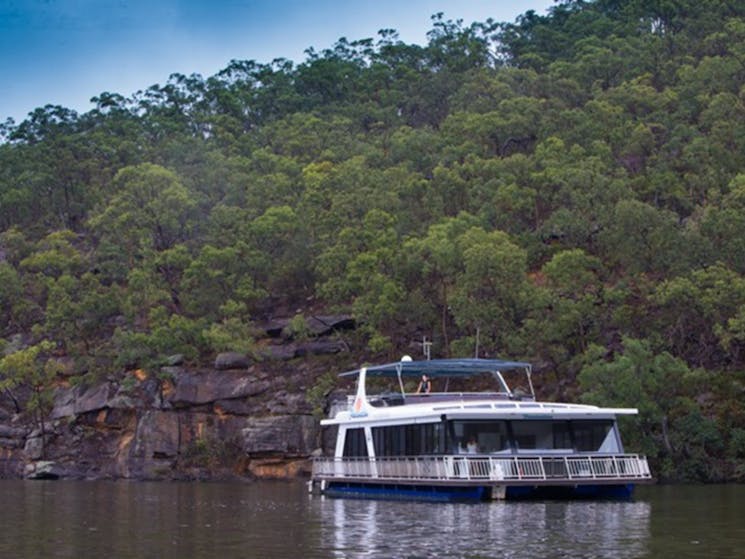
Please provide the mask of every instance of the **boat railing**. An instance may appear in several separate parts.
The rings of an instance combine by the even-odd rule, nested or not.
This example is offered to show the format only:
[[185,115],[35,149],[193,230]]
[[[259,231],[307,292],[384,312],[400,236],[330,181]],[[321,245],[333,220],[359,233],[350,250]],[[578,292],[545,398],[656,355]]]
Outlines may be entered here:
[[[394,392],[392,393],[372,394],[368,396],[368,400],[374,407],[387,406],[421,403],[429,403],[456,402],[466,403],[470,401],[503,401],[507,400],[524,401],[532,401],[532,399],[524,396],[516,397],[504,392],[433,392],[424,394],[422,393],[406,393]],[[351,408],[354,403],[356,395],[346,395],[346,404],[347,408]]]
[[333,458],[315,458],[313,464],[312,478],[318,480],[329,480],[425,483],[451,482],[460,483],[489,482],[511,484],[544,484],[588,482],[603,483],[652,481],[646,457],[634,454],[614,454],[610,455],[556,456],[505,456],[463,455],[392,457],[367,458],[363,457]]

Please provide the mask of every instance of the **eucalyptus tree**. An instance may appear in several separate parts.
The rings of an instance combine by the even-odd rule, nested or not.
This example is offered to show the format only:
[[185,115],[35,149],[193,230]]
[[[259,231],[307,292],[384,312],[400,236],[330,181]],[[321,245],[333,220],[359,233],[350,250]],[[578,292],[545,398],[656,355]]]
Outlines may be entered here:
[[475,341],[482,355],[514,355],[519,346],[516,342],[517,332],[527,313],[532,295],[532,288],[527,275],[527,252],[512,242],[506,233],[499,231],[488,232],[478,226],[467,230],[454,241],[460,261],[450,305],[455,323],[459,328],[459,340],[453,344],[457,354],[469,354],[465,347]]
[[394,330],[396,323],[406,323],[407,302],[412,294],[407,294],[398,268],[409,262],[405,250],[401,253],[399,236],[395,228],[395,218],[381,209],[372,209],[363,217],[362,226],[353,221],[340,229],[333,243],[315,258],[315,273],[318,278],[317,294],[324,300],[341,309],[351,309],[368,338],[368,346],[375,350],[382,350],[391,348],[390,334]]
[[732,348],[728,342],[737,337],[737,326],[742,307],[745,303],[745,277],[719,264],[692,271],[680,276],[671,278],[658,284],[651,299],[654,306],[649,310],[655,320],[654,330],[659,333],[664,348],[694,365],[713,369],[727,365],[734,356],[727,350]]
[[[56,345],[47,339],[38,343],[9,353],[0,358],[0,389],[9,393],[18,407],[18,412],[28,412],[39,431],[41,444],[40,458],[44,459],[47,434],[47,421],[54,404],[53,398],[54,382],[59,371],[58,363],[51,357]],[[21,389],[28,391],[28,396],[23,399],[14,395],[16,391]]]
[[19,312],[22,307],[19,303],[23,301],[23,287],[20,275],[15,267],[7,262],[0,262],[0,285],[3,287],[0,290],[0,314],[3,318],[0,322],[0,338],[13,333],[18,326]]
[[686,240],[677,215],[667,210],[659,210],[645,203],[632,199],[618,201],[613,210],[613,220],[602,233],[601,240],[606,260],[621,273],[630,274],[650,273],[658,277],[663,277],[688,270],[690,266],[688,258],[693,254],[684,250]]
[[430,315],[433,320],[429,327],[442,341],[443,353],[448,356],[455,326],[451,307],[459,276],[463,269],[462,247],[458,245],[458,239],[470,229],[479,225],[478,219],[468,214],[463,213],[455,217],[446,218],[430,226],[425,235],[408,239],[403,246],[403,252],[406,256],[404,267],[405,286],[410,297],[420,302],[428,310],[426,314],[420,310],[420,314]]
[[189,239],[194,225],[195,200],[173,171],[150,163],[144,163],[135,166],[125,167],[119,171],[113,181],[114,193],[104,208],[91,217],[90,224],[105,242],[119,248],[123,259],[131,267],[149,251],[163,251]]
[[713,261],[720,261],[740,274],[745,274],[745,175],[740,174],[729,183],[727,194],[714,200],[703,209],[697,223],[703,236],[709,243],[709,253]]
[[605,343],[605,336],[611,328],[610,314],[612,310],[607,299],[605,283],[607,275],[600,259],[587,253],[583,249],[575,248],[556,253],[542,267],[536,278],[536,282],[530,301],[530,309],[520,331],[520,336],[526,352],[540,362],[550,364],[550,369],[556,374],[557,380],[555,387],[559,397],[567,397],[566,391],[571,389],[580,367],[581,357],[591,345]]
[[708,432],[713,423],[701,417],[693,399],[702,385],[700,372],[690,369],[684,361],[666,352],[655,352],[646,341],[624,338],[622,351],[609,356],[605,348],[596,345],[590,346],[584,356],[585,363],[579,375],[580,386],[583,391],[583,401],[597,405],[639,408],[639,415],[621,419],[630,425],[628,447],[648,455],[654,462],[661,478],[673,478],[702,467],[701,461],[711,460],[705,452],[692,454],[691,448],[709,446],[710,451],[721,445],[722,435],[714,429],[713,440]]

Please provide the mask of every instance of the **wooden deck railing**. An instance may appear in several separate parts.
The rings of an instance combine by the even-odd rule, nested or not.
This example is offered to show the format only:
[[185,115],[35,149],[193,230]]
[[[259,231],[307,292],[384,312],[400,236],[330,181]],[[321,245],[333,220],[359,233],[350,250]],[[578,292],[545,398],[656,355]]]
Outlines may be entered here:
[[316,458],[313,463],[312,476],[313,480],[392,482],[415,483],[451,483],[471,485],[487,482],[505,484],[540,484],[615,483],[652,481],[652,477],[645,457],[633,454],[614,455],[516,456],[507,457],[450,455],[445,456],[390,457],[370,458]]

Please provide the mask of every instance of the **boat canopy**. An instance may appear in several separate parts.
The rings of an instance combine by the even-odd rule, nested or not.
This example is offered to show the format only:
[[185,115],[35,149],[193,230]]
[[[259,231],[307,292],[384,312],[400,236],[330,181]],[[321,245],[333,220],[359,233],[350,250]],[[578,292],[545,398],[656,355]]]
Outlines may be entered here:
[[[430,377],[467,377],[485,373],[490,373],[514,370],[532,370],[529,363],[495,359],[462,358],[460,359],[438,359],[422,361],[404,360],[381,365],[376,365],[365,368],[367,376],[392,377],[405,376],[416,376],[424,374]],[[342,373],[338,376],[344,377],[359,375],[362,369]]]

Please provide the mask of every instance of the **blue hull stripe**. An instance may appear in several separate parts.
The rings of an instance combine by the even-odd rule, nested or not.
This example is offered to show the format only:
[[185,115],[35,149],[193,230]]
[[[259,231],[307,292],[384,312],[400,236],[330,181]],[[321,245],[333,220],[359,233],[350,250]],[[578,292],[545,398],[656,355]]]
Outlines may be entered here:
[[[331,482],[323,492],[329,496],[374,499],[417,500],[446,502],[459,501],[481,501],[490,498],[491,490],[488,486],[455,487],[449,486],[377,484]],[[542,486],[506,486],[505,499],[601,499],[628,500],[633,496],[634,484],[617,485]]]
[[420,485],[389,485],[354,483],[330,483],[323,493],[331,496],[367,498],[438,501],[446,502],[455,501],[477,501],[485,499],[487,495],[486,487],[481,486],[467,487],[455,487]]

